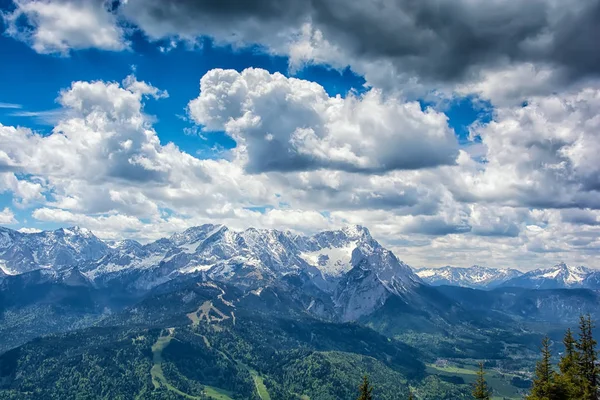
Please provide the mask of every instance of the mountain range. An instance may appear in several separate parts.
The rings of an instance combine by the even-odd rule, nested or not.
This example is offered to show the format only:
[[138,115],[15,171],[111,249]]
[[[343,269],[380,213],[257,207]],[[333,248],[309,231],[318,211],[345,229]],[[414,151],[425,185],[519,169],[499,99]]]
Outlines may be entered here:
[[66,267],[77,265],[88,261],[97,260],[104,256],[110,250],[108,245],[94,235],[89,230],[77,227],[60,229],[52,231],[45,231],[37,233],[23,233],[6,228],[0,227],[0,271],[6,275],[14,275],[38,269],[50,269],[59,270]]
[[446,285],[488,289],[500,286],[505,282],[521,275],[520,271],[513,269],[502,269],[488,268],[476,265],[466,268],[448,266],[440,268],[422,268],[415,271],[418,276],[425,282],[435,286]]
[[374,240],[366,228],[359,226],[349,226],[337,231],[325,231],[309,237],[275,230],[248,229],[240,232],[231,230],[222,225],[202,225],[144,245],[132,240],[108,243],[99,239],[89,231],[78,227],[30,234],[22,233],[3,228],[0,232],[0,268],[3,272],[5,281],[14,276],[40,271],[47,277],[53,276],[57,281],[86,283],[95,288],[116,291],[133,296],[138,296],[170,281],[192,277],[223,282],[251,291],[259,292],[269,286],[279,287],[292,295],[315,315],[347,321],[356,320],[371,313],[383,305],[390,296],[410,297],[422,284],[411,268]]
[[[413,270],[372,237],[367,227],[353,226],[308,236],[274,230],[232,230],[222,225],[202,225],[144,245],[133,240],[103,241],[86,229],[75,227],[28,234],[0,227],[0,379],[0,399],[5,389],[13,393],[29,392],[33,386],[42,388],[37,398],[63,398],[89,379],[119,398],[131,384],[139,398],[170,398],[175,393],[201,393],[205,384],[228,390],[239,397],[256,399],[257,376],[263,376],[270,392],[283,399],[297,399],[304,390],[310,398],[342,399],[352,397],[358,370],[365,370],[381,381],[380,391],[386,382],[402,380],[400,387],[390,386],[378,398],[395,399],[397,389],[406,395],[410,386],[418,387],[421,399],[456,399],[471,391],[466,385],[436,380],[425,369],[438,358],[502,360],[512,370],[532,367],[541,336],[576,323],[580,313],[599,317],[600,292],[591,289],[596,271],[559,265],[550,270],[521,273],[515,270],[497,270],[480,267]],[[98,374],[60,381],[61,376],[79,376],[70,366],[81,355]],[[125,362],[137,372],[133,381],[117,379]],[[292,382],[306,370],[315,371],[308,381]],[[333,375],[344,379],[322,392]],[[162,357],[171,357],[162,374],[158,368]],[[199,377],[195,371],[214,371]],[[338,386],[348,391],[341,395]]]
[[[364,323],[392,336],[416,328],[434,331],[462,329],[477,319],[471,311],[481,312],[448,292],[436,289],[440,284],[487,290],[514,286],[526,289],[598,288],[598,271],[559,264],[551,269],[522,273],[515,270],[478,267],[413,270],[373,238],[366,227],[349,226],[308,236],[283,231],[251,228],[241,231],[232,230],[223,225],[206,224],[145,244],[130,240],[105,242],[86,229],[75,227],[35,233],[24,233],[0,227],[0,309],[19,313],[30,312],[38,319],[47,320],[50,331],[69,329],[120,310],[158,291],[171,290],[182,282],[222,282],[255,297],[275,296],[272,312],[303,314],[331,321]],[[44,325],[31,324],[21,327],[33,336],[44,329]],[[19,325],[6,325],[7,335],[19,331]],[[572,298],[567,296],[562,309],[573,309]],[[490,312],[505,313],[499,305]],[[21,315],[18,323],[31,321]],[[563,312],[555,309],[556,321]],[[15,335],[17,342],[26,336]],[[493,292],[501,298],[506,296],[500,292]],[[66,317],[56,319],[57,312]],[[40,307],[46,307],[45,312],[40,314]],[[532,308],[527,314],[537,314]],[[499,299],[494,305],[504,304]],[[477,323],[487,320],[483,316]],[[582,310],[588,303],[579,305]]]
[[415,270],[416,274],[426,283],[435,286],[446,285],[485,289],[490,289],[500,287],[514,287],[532,289],[563,289],[584,288],[596,290],[600,290],[600,271],[580,266],[569,266],[564,263],[558,263],[552,267],[532,270],[528,272],[522,272],[515,269],[498,269],[481,267],[476,265],[469,268],[464,268],[447,266],[440,268],[424,268]]
[[577,288],[600,289],[600,271],[580,266],[568,266],[564,263],[560,263],[550,268],[543,268],[534,270],[513,278],[505,282],[503,286],[521,287],[535,289]]
[[348,320],[357,320],[381,307],[390,296],[403,297],[415,296],[423,283],[434,286],[447,285],[484,289],[515,287],[534,289],[585,288],[600,289],[600,271],[582,267],[574,267],[561,263],[549,268],[524,273],[514,269],[498,269],[475,266],[468,268],[453,267],[412,269],[374,239],[364,226],[348,226],[336,231],[327,231],[308,236],[275,230],[248,229],[236,232],[223,225],[206,224],[145,244],[130,240],[109,242],[101,240],[88,230],[76,227],[33,233],[24,233],[0,227],[0,280],[38,270],[57,279],[91,285],[95,288],[118,289],[135,297],[174,279],[197,276],[212,280],[226,282],[250,291],[270,286],[284,287],[306,301],[312,312]]

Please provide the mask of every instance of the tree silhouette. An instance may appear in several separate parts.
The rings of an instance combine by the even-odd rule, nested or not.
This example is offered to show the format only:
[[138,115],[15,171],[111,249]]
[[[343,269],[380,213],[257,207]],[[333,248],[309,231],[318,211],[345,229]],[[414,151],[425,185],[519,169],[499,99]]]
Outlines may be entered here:
[[583,393],[581,400],[596,400],[598,397],[598,380],[599,368],[597,364],[598,360],[596,349],[596,341],[594,340],[592,331],[594,326],[589,315],[580,317],[580,329],[579,340],[576,345],[579,355],[577,362],[579,367],[579,372],[581,376],[581,381]]
[[373,399],[372,395],[373,387],[370,385],[369,380],[367,375],[364,375],[362,384],[359,387],[359,396],[357,400],[371,400]]
[[551,364],[550,340],[547,336],[543,338],[541,351],[542,355],[542,359],[537,363],[531,393],[527,398],[527,400],[546,400],[554,398],[553,391],[555,373],[553,370]]
[[475,399],[489,400],[491,397],[491,391],[488,387],[487,383],[485,379],[485,372],[483,367],[483,363],[479,363],[479,369],[477,372],[477,378],[473,388],[472,394]]
[[564,394],[565,398],[572,399],[580,399],[584,397],[583,388],[579,364],[580,362],[580,354],[578,350],[578,343],[574,338],[571,329],[567,329],[563,341],[565,351],[559,363],[560,374],[556,375],[555,385],[557,386],[557,390]]

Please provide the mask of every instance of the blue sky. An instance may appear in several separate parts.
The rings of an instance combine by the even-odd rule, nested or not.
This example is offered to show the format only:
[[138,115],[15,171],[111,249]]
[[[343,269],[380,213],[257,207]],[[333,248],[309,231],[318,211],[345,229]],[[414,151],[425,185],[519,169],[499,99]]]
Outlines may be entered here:
[[[99,0],[2,0],[0,74],[0,222],[15,229],[50,229],[67,225],[84,225],[103,237],[152,240],[200,223],[219,221],[240,229],[251,226],[312,232],[351,223],[364,224],[416,266],[489,264],[525,268],[550,264],[558,259],[593,265],[600,247],[600,172],[594,160],[596,144],[597,71],[584,43],[567,57],[553,41],[542,42],[536,52],[526,50],[540,32],[551,32],[557,41],[568,33],[583,38],[597,25],[586,16],[588,1],[573,17],[581,19],[576,31],[565,31],[560,7],[548,10],[558,16],[543,22],[528,17],[519,9],[494,9],[498,4],[459,2],[456,13],[443,4],[426,15],[446,12],[442,25],[424,19],[418,24],[394,25],[370,2],[324,13],[306,4],[290,4],[288,8],[235,7],[220,9],[204,2],[181,2],[176,7],[157,0],[107,3]],[[529,27],[514,34],[482,26],[479,12]],[[390,2],[388,13],[408,22],[415,15],[400,2]],[[471,37],[452,30],[469,25]]]
[[[149,100],[145,110],[156,118],[155,126],[162,143],[174,142],[182,151],[201,157],[219,157],[219,149],[229,149],[235,147],[235,141],[223,132],[213,132],[201,137],[187,130],[196,126],[187,119],[186,105],[197,94],[200,77],[213,68],[234,69],[240,71],[246,68],[260,68],[290,76],[287,58],[269,55],[257,47],[234,49],[230,46],[215,46],[209,38],[202,38],[200,47],[181,46],[168,52],[160,52],[161,43],[149,43],[138,34],[132,38],[132,50],[124,52],[108,52],[95,49],[82,50],[67,57],[39,54],[23,43],[6,36],[0,36],[0,57],[14,61],[0,64],[0,85],[2,89],[0,103],[12,104],[19,108],[0,108],[0,120],[4,125],[27,126],[43,134],[49,134],[53,127],[54,113],[58,108],[56,101],[59,91],[70,86],[72,81],[120,81],[133,72],[139,78],[169,92],[169,97],[158,102]],[[294,76],[320,83],[332,96],[339,95],[344,96],[351,90],[361,92],[364,88],[364,79],[352,73],[348,67],[341,72],[325,66],[314,66],[298,72]],[[0,195],[0,207],[9,206],[13,200],[9,192]],[[26,225],[27,209],[16,211]],[[41,229],[53,229],[57,224],[36,224]]]
[[[187,116],[186,106],[190,99],[197,95],[200,78],[211,69],[218,68],[241,71],[247,68],[261,68],[273,73],[278,72],[287,76],[316,82],[325,88],[329,96],[345,96],[350,92],[360,94],[366,90],[364,78],[354,73],[349,67],[339,70],[326,65],[311,65],[299,71],[290,72],[288,57],[270,55],[258,46],[243,48],[215,45],[209,37],[199,38],[200,46],[183,45],[164,53],[160,49],[165,43],[150,43],[139,34],[132,36],[132,50],[121,52],[109,52],[96,49],[87,49],[75,52],[67,56],[38,54],[26,44],[5,36],[0,37],[0,51],[3,59],[9,59],[13,62],[0,64],[0,85],[3,89],[0,103],[12,104],[19,108],[0,108],[0,122],[5,125],[26,126],[44,134],[49,134],[54,126],[55,113],[58,109],[56,99],[60,91],[70,86],[72,81],[112,81],[119,82],[132,72],[140,79],[168,92],[170,97],[156,101],[149,100],[145,107],[147,113],[157,118],[154,124],[162,143],[174,142],[182,151],[203,158],[219,157],[221,151],[235,147],[235,141],[224,132],[213,132],[199,136],[190,131],[197,127]],[[476,120],[489,120],[490,110],[473,102],[471,97],[466,96],[462,98],[456,98],[443,108],[460,142],[467,146],[471,144],[468,135],[468,127]],[[10,206],[13,200],[9,192],[0,195],[0,208]],[[30,221],[27,209],[17,209],[17,214],[26,226]],[[52,229],[59,225],[52,223],[40,223],[35,226],[44,229]],[[423,99],[422,108],[437,106]]]
[[[115,52],[87,49],[72,53],[67,57],[37,53],[24,43],[5,36],[0,37],[0,56],[12,62],[0,64],[0,86],[3,88],[0,103],[20,105],[17,109],[1,108],[2,122],[7,125],[25,125],[47,133],[52,128],[51,117],[43,114],[57,109],[56,99],[58,92],[77,80],[88,81],[98,80],[119,82],[134,71],[138,78],[169,92],[169,98],[159,102],[149,102],[146,108],[147,112],[157,117],[156,127],[162,142],[173,142],[188,153],[207,152],[216,145],[230,148],[236,144],[227,135],[215,133],[207,136],[205,140],[184,133],[185,128],[192,128],[192,124],[185,120],[188,100],[197,95],[199,79],[208,71],[214,68],[233,69],[241,71],[247,68],[260,68],[305,80],[316,82],[323,86],[330,96],[346,96],[349,92],[362,93],[365,89],[365,79],[352,72],[349,66],[340,71],[326,65],[313,65],[290,74],[288,57],[270,55],[258,46],[236,49],[231,46],[216,46],[210,38],[200,38],[201,45],[194,49],[184,45],[167,52],[160,52],[161,43],[150,43],[139,35],[133,35],[131,51]],[[445,111],[450,125],[462,141],[466,142],[468,126],[478,119],[489,120],[489,110],[472,103],[470,96],[453,100]],[[42,114],[39,116],[22,116],[26,112]],[[423,107],[430,106],[429,102],[423,101]]]

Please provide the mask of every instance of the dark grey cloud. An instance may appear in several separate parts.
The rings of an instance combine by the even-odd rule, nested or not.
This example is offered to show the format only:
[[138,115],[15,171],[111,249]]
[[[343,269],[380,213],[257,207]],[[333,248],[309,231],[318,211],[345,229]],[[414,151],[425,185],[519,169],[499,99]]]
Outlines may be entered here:
[[154,39],[158,39],[174,35],[189,37],[207,35],[212,36],[219,40],[250,43],[261,43],[278,32],[297,25],[310,14],[311,6],[310,1],[298,0],[279,1],[275,0],[259,0],[255,1],[237,0],[214,1],[210,0],[174,0],[170,1],[154,0],[134,0],[122,3],[118,8],[120,13],[129,20],[140,26],[147,35]]
[[561,218],[563,222],[570,223],[578,225],[585,225],[596,226],[600,225],[600,222],[597,218],[595,213],[590,210],[580,209],[566,209],[561,211]]
[[532,0],[524,2],[501,0],[377,0],[350,2],[343,0],[288,0],[284,1],[266,0],[254,1],[230,0],[217,2],[209,0],[130,0],[121,6],[121,12],[155,39],[178,33],[185,36],[211,35],[221,40],[266,43],[271,46],[279,40],[277,35],[300,26],[305,21],[312,21],[314,27],[322,31],[326,40],[339,47],[351,57],[362,57],[368,60],[390,59],[399,71],[414,73],[426,80],[459,81],[467,77],[481,66],[515,62],[530,62],[557,67],[564,73],[564,77],[573,80],[600,73],[600,0],[582,0],[575,2],[547,0]]
[[16,172],[19,171],[19,167],[10,164],[2,163],[0,160],[0,173]]
[[527,244],[527,246],[526,247],[528,251],[536,253],[559,253],[567,251],[567,249],[562,247],[556,247],[551,245],[547,245],[539,240],[535,240],[534,242]]
[[425,75],[446,80],[458,78],[468,71],[471,65],[495,61],[500,57],[517,58],[520,52],[519,45],[524,41],[539,34],[547,25],[544,13],[539,11],[543,6],[543,1],[533,1],[520,4],[512,2],[482,1],[477,4],[472,1],[448,1],[420,0],[347,2],[340,0],[314,1],[316,10],[315,17],[328,38],[336,38],[335,42],[343,43],[344,47],[352,49],[354,53],[376,58],[383,57],[391,59],[396,63]]
[[515,237],[519,236],[520,228],[516,224],[512,223],[508,223],[504,224],[501,224],[489,226],[479,226],[475,227],[470,231],[475,235],[479,236],[498,237]]
[[[180,28],[186,28],[186,21],[190,25],[189,29],[198,29],[194,22],[199,18],[207,19],[210,15],[212,20],[219,19],[232,22],[232,18],[239,20],[245,20],[249,19],[264,20],[295,19],[310,9],[310,1],[296,0],[279,1],[275,0],[256,0],[252,1],[242,0],[222,0],[218,1],[204,0],[188,0],[160,1],[138,1],[138,3],[145,3],[148,15],[158,21],[168,22],[177,20]],[[128,1],[124,6],[131,6],[134,2]]]
[[[306,188],[305,197],[305,201],[341,210],[358,210],[362,209],[375,210],[391,210],[398,215],[433,215],[439,211],[439,199],[422,191],[412,188],[407,188],[402,192],[398,193],[393,191],[361,190],[357,191],[355,185],[349,183],[337,189],[313,187]],[[368,187],[366,183],[362,182],[360,184]]]
[[402,228],[403,233],[424,234],[424,235],[441,236],[445,235],[466,233],[471,231],[471,227],[465,223],[455,223],[446,221],[442,218],[432,218],[416,217]]
[[[441,165],[454,165],[458,153],[455,148],[450,148],[442,146],[416,146],[412,149],[408,149],[399,155],[391,152],[387,158],[382,157],[382,163],[378,165],[362,167],[345,161],[333,161],[325,159],[319,159],[312,155],[305,155],[290,146],[289,142],[282,142],[277,140],[265,141],[252,142],[247,146],[250,157],[246,166],[246,171],[253,174],[267,172],[293,172],[322,169],[337,170],[355,173],[380,174],[395,170],[415,170],[435,167]],[[264,133],[260,132],[264,138]]]

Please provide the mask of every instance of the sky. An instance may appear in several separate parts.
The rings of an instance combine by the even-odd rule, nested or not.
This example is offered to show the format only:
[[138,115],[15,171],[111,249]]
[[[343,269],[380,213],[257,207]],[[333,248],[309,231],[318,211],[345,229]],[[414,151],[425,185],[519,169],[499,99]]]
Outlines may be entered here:
[[368,0],[356,3],[339,0],[114,0],[0,0],[0,225],[27,232],[76,225],[88,228],[101,238],[151,241],[202,223],[220,223],[235,229],[254,227],[310,233],[356,223],[368,227],[373,236],[413,267],[468,266],[475,264],[528,270],[563,262],[600,268],[600,44],[600,0],[419,0]]

